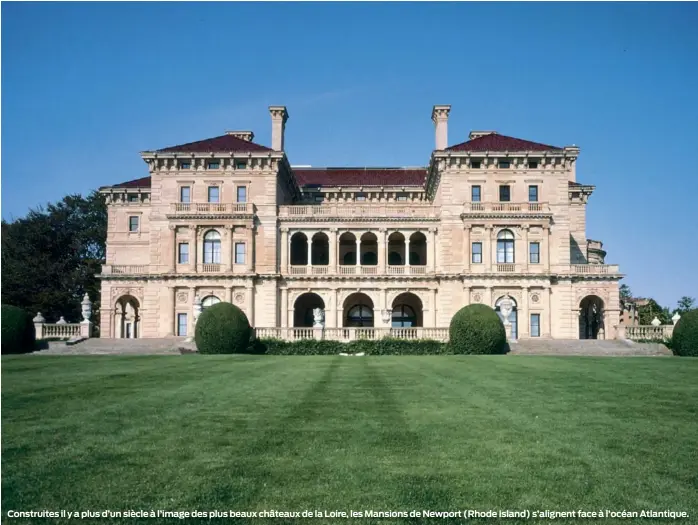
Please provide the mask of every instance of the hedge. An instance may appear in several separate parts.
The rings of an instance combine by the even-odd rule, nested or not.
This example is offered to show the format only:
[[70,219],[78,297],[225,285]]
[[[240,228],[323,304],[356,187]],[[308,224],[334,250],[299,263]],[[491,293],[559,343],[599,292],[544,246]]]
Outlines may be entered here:
[[250,340],[252,331],[245,313],[232,303],[220,302],[204,310],[198,318],[195,329],[195,342],[199,353],[206,354],[225,354],[246,353],[250,344]]
[[252,342],[248,349],[248,353],[272,355],[337,355],[341,353],[357,354],[362,352],[368,355],[442,355],[452,353],[448,344],[433,340],[407,340],[392,338],[385,338],[377,340],[358,340],[347,343],[336,341],[311,339],[289,342],[277,339],[259,339]]
[[671,350],[675,355],[684,356],[698,356],[698,309],[694,309],[683,314],[674,328],[671,340]]
[[2,354],[15,354],[31,352],[35,350],[35,332],[32,319],[28,313],[22,309],[11,305],[2,305],[0,310],[1,320],[1,339],[2,337],[1,350]]
[[502,354],[507,352],[506,332],[502,322],[496,312],[491,308],[482,304],[471,304],[460,309],[452,318],[449,329],[450,343],[455,354]]

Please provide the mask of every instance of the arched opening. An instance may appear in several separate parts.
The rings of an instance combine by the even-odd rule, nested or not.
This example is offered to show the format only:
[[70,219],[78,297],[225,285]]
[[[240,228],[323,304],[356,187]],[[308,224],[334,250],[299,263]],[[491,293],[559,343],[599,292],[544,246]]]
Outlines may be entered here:
[[314,327],[314,317],[313,310],[319,308],[325,311],[325,304],[322,298],[315,293],[309,292],[301,295],[297,298],[294,304],[294,327]]
[[500,231],[497,236],[497,263],[515,263],[514,239],[515,240],[514,234],[510,230],[506,229]]
[[126,295],[119,298],[115,304],[114,325],[115,329],[114,338],[138,338],[140,334],[140,305],[138,300],[134,297],[130,295]]
[[204,264],[221,264],[221,237],[219,232],[215,230],[210,230],[204,234],[203,255],[203,260]]
[[210,295],[205,297],[201,300],[202,311],[213,305],[218,303],[222,301],[216,296],[214,295]]
[[318,265],[327,266],[329,263],[329,238],[325,233],[319,232],[314,235],[312,239],[311,255],[312,259],[312,265]]
[[427,263],[427,241],[425,235],[421,232],[416,232],[410,236],[410,255],[409,257],[410,265],[417,266],[425,266]]
[[370,297],[363,293],[353,293],[344,302],[344,314],[343,325],[346,327],[374,327],[374,307],[373,302]]
[[291,237],[290,258],[290,263],[292,266],[297,265],[308,265],[308,238],[303,232],[297,232]]
[[403,234],[399,232],[393,232],[388,239],[388,265],[394,266],[405,265],[405,238]]
[[579,335],[580,339],[597,339],[599,335],[599,330],[604,328],[604,302],[599,296],[591,295],[586,297],[580,302],[579,321]]
[[[518,314],[516,301],[510,297],[512,304],[512,310],[510,314],[508,319],[511,324],[511,333],[513,339],[518,339]],[[504,323],[504,318],[500,311],[500,305],[504,297],[500,297],[495,304],[495,310],[499,317]]]
[[422,301],[413,293],[406,292],[399,295],[394,299],[392,306],[391,326],[395,328],[423,327],[423,308]]
[[356,265],[356,238],[354,234],[350,232],[344,232],[339,239],[339,260],[341,265]]
[[361,264],[368,266],[376,266],[378,263],[377,253],[378,255],[378,246],[376,234],[369,232],[362,235],[360,248],[361,252]]

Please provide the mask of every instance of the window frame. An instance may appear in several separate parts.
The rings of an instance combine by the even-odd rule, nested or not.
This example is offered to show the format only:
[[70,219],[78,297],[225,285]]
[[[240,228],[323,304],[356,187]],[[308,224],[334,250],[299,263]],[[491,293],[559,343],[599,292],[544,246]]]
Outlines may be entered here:
[[[203,238],[203,264],[221,264],[222,254],[222,237],[218,231],[214,229],[206,231]],[[217,238],[213,238],[205,239],[212,233],[217,234]]]
[[471,160],[470,167],[472,169],[482,169],[482,161],[478,159],[479,160]]
[[538,169],[539,164],[538,160],[529,160],[528,163],[528,169]]
[[245,161],[236,161],[235,165],[235,169],[238,170],[248,169],[247,168],[247,162]]
[[[209,185],[207,189],[207,201],[208,203],[212,203],[219,204],[220,202],[220,186],[216,185]],[[215,189],[217,193],[216,200],[215,201],[211,200],[211,190],[212,190]]]
[[[483,260],[483,245],[482,241],[475,241],[471,243],[471,264],[482,264]],[[479,253],[475,251],[475,245],[479,246]],[[476,255],[479,255],[479,261],[476,261]]]
[[[182,185],[181,187],[180,185],[179,198],[179,202],[185,204],[190,204],[191,202],[191,186],[189,185]],[[187,190],[188,193],[187,200],[184,200],[184,190]]]
[[[497,234],[496,245],[496,264],[515,264],[516,259],[515,254],[515,246],[516,238],[512,231],[508,229],[503,229]],[[508,237],[507,234],[511,234],[511,238]]]
[[[511,202],[511,186],[508,184],[500,184],[499,187],[499,202]],[[503,199],[503,193],[504,189],[506,192],[506,199]]]
[[[540,242],[538,241],[531,241],[533,242],[529,242],[529,263],[532,264],[540,264]],[[534,254],[533,248],[535,244],[537,250]],[[534,259],[533,255],[535,254],[537,260],[532,260]]]
[[210,160],[212,161],[208,161],[206,165],[208,170],[216,170],[220,169],[221,164],[219,160]]
[[367,200],[367,196],[366,193],[362,192],[358,192],[360,193],[356,193],[355,198],[356,201],[359,202],[364,202]]
[[[177,312],[177,325],[176,332],[178,337],[184,337],[188,336],[188,314],[185,312]],[[181,323],[183,319],[184,323]]]
[[187,161],[185,162],[181,162],[179,165],[179,169],[186,170],[190,170],[191,168],[191,162]]
[[[529,317],[529,331],[530,337],[534,337],[538,338],[541,337],[541,317],[540,313],[531,313]],[[538,333],[534,333],[534,326],[536,327]],[[538,321],[534,324],[534,318]]]
[[[535,203],[539,202],[539,188],[537,184],[532,184],[528,185],[528,202],[533,203]],[[535,193],[534,198],[533,200],[531,197],[531,192],[533,189]]]
[[[472,185],[471,188],[471,202],[482,202],[482,186],[478,184],[479,185]],[[475,197],[475,191],[477,188],[477,200]]]
[[[236,188],[236,203],[247,203],[248,201],[248,191],[247,185],[237,185]],[[244,200],[240,200],[240,190],[244,190]]]
[[498,163],[498,168],[501,169],[510,169],[511,165],[511,162],[508,160],[500,160]]
[[[128,229],[129,233],[139,233],[140,231],[140,216],[138,215],[129,215],[128,218]],[[135,218],[135,229],[132,227],[133,223],[132,222]]]
[[[190,255],[189,246],[189,241],[183,242],[178,243],[177,258],[178,264],[189,264],[189,253]],[[182,249],[186,246],[186,250]],[[187,257],[183,257],[184,254]]]
[[[246,242],[234,242],[234,264],[246,264],[246,254],[247,256],[246,247]],[[238,256],[240,255],[239,248],[242,247],[242,260],[239,260]]]

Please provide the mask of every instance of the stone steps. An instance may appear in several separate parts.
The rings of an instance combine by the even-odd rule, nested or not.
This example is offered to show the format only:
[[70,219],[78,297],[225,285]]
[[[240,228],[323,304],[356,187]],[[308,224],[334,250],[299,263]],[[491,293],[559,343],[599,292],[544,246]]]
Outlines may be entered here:
[[49,349],[36,352],[42,355],[156,355],[179,354],[179,347],[183,345],[182,339],[174,338],[113,339],[91,338],[69,347],[63,342],[49,342]]
[[672,352],[662,344],[656,343],[637,343],[627,340],[592,340],[532,339],[522,339],[515,343],[510,344],[511,355],[575,355],[598,356],[671,356]]

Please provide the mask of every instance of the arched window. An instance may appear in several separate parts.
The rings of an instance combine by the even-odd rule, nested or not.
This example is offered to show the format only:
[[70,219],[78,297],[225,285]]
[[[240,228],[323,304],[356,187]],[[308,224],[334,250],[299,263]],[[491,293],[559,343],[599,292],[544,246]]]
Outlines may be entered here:
[[213,295],[209,295],[211,296],[207,296],[201,301],[202,306],[202,310],[204,310],[209,307],[220,302],[220,299]]
[[221,236],[216,230],[209,230],[204,237],[204,264],[220,264],[221,260]]
[[392,309],[392,327],[412,327],[416,325],[417,318],[413,309],[409,305],[401,304]]
[[[512,299],[512,310],[509,316],[509,321],[511,324],[511,332],[514,339],[518,338],[518,313],[516,301]],[[504,318],[502,314],[500,308],[501,303],[504,297],[500,297],[495,304],[495,311],[502,321],[504,323]]]
[[367,252],[362,255],[362,264],[365,265],[377,265],[377,257],[376,253],[372,252]]
[[348,321],[347,326],[352,327],[373,327],[373,310],[369,306],[362,304],[358,304],[351,307],[347,315],[347,319]]
[[400,253],[393,251],[388,254],[388,264],[392,266],[402,265],[403,264],[402,259],[402,257]]
[[497,263],[515,263],[514,242],[514,234],[509,230],[501,230],[497,236]]
[[343,265],[355,265],[356,263],[356,252],[349,252],[344,255],[343,260]]

